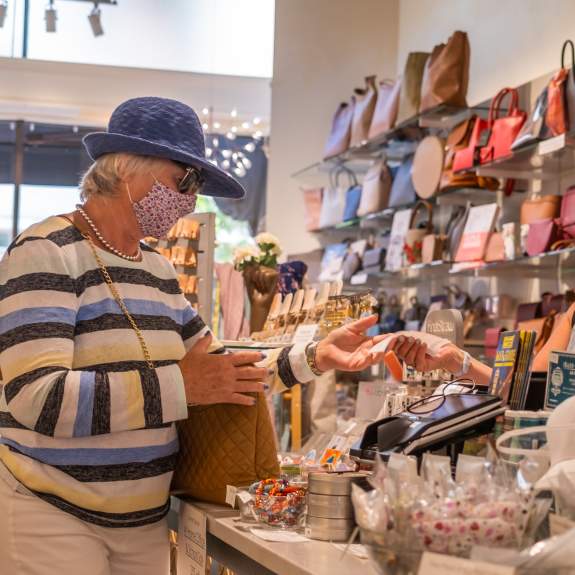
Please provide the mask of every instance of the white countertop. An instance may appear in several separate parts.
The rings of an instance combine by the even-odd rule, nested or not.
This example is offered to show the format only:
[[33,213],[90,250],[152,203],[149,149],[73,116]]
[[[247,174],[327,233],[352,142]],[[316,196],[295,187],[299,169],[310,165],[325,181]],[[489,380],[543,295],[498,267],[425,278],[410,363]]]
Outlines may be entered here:
[[[329,542],[312,541],[293,543],[267,542],[246,531],[238,529],[238,525],[247,525],[238,522],[239,513],[229,508],[215,505],[193,502],[196,507],[204,511],[207,516],[207,528],[209,533],[268,569],[280,575],[351,575],[355,574],[370,575],[376,575],[376,571],[371,566],[367,559],[361,559],[349,554],[342,556],[342,552]],[[249,524],[252,528],[258,525]]]

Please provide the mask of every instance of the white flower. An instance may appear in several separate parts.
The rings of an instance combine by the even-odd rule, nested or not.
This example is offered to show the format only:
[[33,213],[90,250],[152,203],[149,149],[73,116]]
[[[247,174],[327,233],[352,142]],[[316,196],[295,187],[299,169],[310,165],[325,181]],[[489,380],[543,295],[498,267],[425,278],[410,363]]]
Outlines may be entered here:
[[282,253],[282,249],[280,246],[276,244],[271,250],[271,254],[273,255],[280,256]]
[[237,266],[243,263],[251,261],[260,257],[261,253],[257,247],[253,246],[245,246],[234,249],[234,265]]
[[268,244],[276,246],[279,248],[280,243],[278,238],[274,235],[270,233],[264,232],[256,236],[255,240],[258,245],[264,244]]

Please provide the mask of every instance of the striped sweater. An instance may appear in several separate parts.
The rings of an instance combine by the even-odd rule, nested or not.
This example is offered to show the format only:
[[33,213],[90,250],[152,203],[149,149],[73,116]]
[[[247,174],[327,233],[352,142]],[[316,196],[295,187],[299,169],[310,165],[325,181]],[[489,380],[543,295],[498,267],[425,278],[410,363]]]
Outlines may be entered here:
[[[175,270],[165,258],[144,245],[142,262],[130,262],[103,250],[98,250],[134,319],[142,331],[156,368],[152,371],[146,367],[138,340],[104,281],[87,242],[73,225],[62,217],[51,217],[22,233],[9,248],[0,264],[0,369],[3,387],[0,397],[0,463],[30,491],[46,501],[82,519],[101,526],[118,527],[139,526],[157,521],[168,512],[169,486],[178,450],[175,422],[187,416],[184,382],[177,363],[191,346],[209,330],[180,291]],[[275,367],[274,392],[313,378],[300,347],[274,351],[267,359]],[[218,343],[213,351],[223,351]]]

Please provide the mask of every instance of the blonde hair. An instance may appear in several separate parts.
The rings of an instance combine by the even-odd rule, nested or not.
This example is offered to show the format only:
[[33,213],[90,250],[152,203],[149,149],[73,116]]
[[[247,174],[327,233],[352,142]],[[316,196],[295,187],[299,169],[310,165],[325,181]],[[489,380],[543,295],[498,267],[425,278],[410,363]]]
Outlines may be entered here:
[[85,201],[89,198],[95,196],[112,196],[118,193],[120,185],[126,176],[129,176],[140,170],[149,170],[163,160],[154,157],[137,155],[125,153],[110,153],[99,157],[90,167],[82,177],[80,187],[82,200]]

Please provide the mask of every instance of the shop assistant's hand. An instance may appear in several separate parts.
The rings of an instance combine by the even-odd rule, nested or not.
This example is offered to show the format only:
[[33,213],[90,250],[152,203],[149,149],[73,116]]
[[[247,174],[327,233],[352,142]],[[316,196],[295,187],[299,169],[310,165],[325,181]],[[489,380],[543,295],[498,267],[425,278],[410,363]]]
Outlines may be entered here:
[[395,352],[399,359],[405,362],[408,366],[413,367],[420,372],[427,372],[439,369],[444,369],[451,373],[458,373],[462,368],[464,352],[454,344],[450,343],[441,348],[437,356],[433,357],[427,355],[427,345],[416,338],[410,337],[399,336],[391,341],[387,349]]
[[316,352],[316,361],[319,371],[327,371],[333,369],[350,372],[360,371],[379,362],[383,359],[377,355],[371,355],[370,350],[375,344],[384,339],[385,335],[371,337],[365,336],[365,331],[377,324],[377,315],[372,315],[341,327],[333,331],[323,340],[319,343]]
[[179,364],[184,379],[187,403],[192,405],[203,404],[227,403],[254,406],[255,398],[242,394],[252,392],[263,392],[265,388],[264,382],[268,374],[267,368],[257,368],[254,364],[262,360],[263,356],[258,352],[241,352],[230,354],[207,354],[213,337],[208,335],[200,340],[184,357]]

